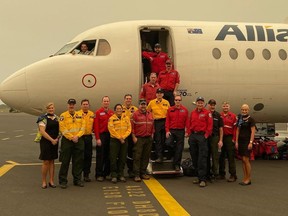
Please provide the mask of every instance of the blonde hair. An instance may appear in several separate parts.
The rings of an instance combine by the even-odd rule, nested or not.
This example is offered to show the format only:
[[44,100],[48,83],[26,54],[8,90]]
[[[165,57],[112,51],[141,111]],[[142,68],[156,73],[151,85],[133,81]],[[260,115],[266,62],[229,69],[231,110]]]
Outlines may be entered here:
[[50,106],[54,106],[54,103],[52,102],[50,102],[46,104],[46,108],[47,110]]
[[250,110],[249,105],[247,104],[243,104],[241,107],[241,109],[246,108],[246,109]]

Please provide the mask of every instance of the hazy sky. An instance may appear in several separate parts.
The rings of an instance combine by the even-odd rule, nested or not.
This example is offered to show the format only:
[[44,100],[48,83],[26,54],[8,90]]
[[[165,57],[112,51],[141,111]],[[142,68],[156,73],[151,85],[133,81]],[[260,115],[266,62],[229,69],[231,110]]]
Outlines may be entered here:
[[101,24],[119,21],[129,20],[148,19],[182,20],[199,21],[266,22],[272,22],[276,23],[283,22],[288,16],[288,0],[276,0],[272,1],[256,0],[215,0],[217,1],[197,0],[147,0],[143,1],[135,0],[84,0],[80,1],[66,0],[51,0],[47,1],[33,0],[0,0],[0,82],[17,70],[34,62],[49,56],[57,51],[66,43],[83,31]]

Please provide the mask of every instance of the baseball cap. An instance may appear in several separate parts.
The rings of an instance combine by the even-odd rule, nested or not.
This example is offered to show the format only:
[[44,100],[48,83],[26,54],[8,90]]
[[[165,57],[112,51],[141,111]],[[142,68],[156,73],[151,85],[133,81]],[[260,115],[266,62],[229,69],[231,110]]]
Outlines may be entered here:
[[144,99],[140,99],[139,101],[139,105],[143,104],[147,104],[146,100]]
[[154,46],[154,48],[159,47],[157,48],[161,48],[161,45],[158,43],[157,42]]
[[208,104],[213,105],[211,104],[216,105],[216,101],[214,99],[210,99],[208,102]]
[[76,100],[74,99],[69,99],[67,103],[68,104],[76,104]]
[[162,88],[158,88],[156,91],[156,93],[164,93],[164,90]]
[[203,97],[199,96],[198,98],[197,96],[196,102],[201,100],[202,101],[204,102],[205,101]]

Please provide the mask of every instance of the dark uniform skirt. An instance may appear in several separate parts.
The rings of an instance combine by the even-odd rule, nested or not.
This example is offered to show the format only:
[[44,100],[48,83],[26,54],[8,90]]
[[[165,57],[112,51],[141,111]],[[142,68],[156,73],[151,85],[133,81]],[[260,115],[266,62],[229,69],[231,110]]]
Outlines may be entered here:
[[250,139],[240,139],[239,137],[238,144],[238,153],[241,157],[242,156],[250,157],[251,150],[248,150],[248,146],[250,142]]

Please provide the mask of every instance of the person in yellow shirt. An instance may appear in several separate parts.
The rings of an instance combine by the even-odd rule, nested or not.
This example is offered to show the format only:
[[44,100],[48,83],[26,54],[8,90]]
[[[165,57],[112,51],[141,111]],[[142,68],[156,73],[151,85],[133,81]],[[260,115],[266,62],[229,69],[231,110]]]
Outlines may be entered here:
[[72,168],[73,182],[75,186],[83,187],[84,185],[81,179],[81,174],[83,169],[84,153],[84,142],[82,137],[85,132],[85,121],[80,112],[76,112],[75,109],[76,99],[69,99],[67,103],[68,103],[68,110],[60,115],[60,123],[59,121],[60,131],[63,136],[61,142],[61,148],[59,160],[62,162],[59,172],[59,184],[62,189],[66,189],[68,181],[67,178],[69,167],[70,162],[72,157]]
[[86,123],[85,128],[85,132],[83,136],[82,135],[84,142],[84,162],[83,171],[84,181],[87,182],[91,182],[91,180],[89,177],[91,167],[92,159],[92,153],[93,155],[92,148],[92,138],[93,140],[92,134],[94,118],[94,113],[88,109],[91,107],[88,99],[83,99],[81,102],[81,110],[79,110],[79,113],[81,113]]
[[[134,143],[131,134],[127,137],[128,146],[127,149],[127,157],[126,161],[128,169],[128,174],[130,178],[132,178],[134,177],[133,164],[133,153]],[[124,112],[126,116],[130,118],[131,121],[133,115],[138,109],[136,106],[132,105],[132,95],[130,94],[126,94],[124,97],[124,102],[122,106],[123,108],[123,114]]]
[[123,113],[123,108],[121,104],[116,104],[114,108],[114,110],[115,114],[110,117],[108,121],[108,129],[110,133],[110,167],[112,180],[112,183],[117,183],[117,176],[120,181],[125,182],[126,182],[126,180],[124,176],[124,173],[125,161],[127,153],[127,137],[130,135],[131,131],[131,125],[130,118]]
[[163,99],[164,94],[164,90],[160,88],[158,88],[156,92],[156,99],[150,101],[147,107],[147,110],[151,112],[153,116],[154,120],[154,127],[155,131],[154,135],[155,147],[156,154],[158,158],[155,161],[159,163],[163,163],[163,154],[165,142],[166,133],[165,130],[165,122],[167,114],[167,111],[170,106],[169,102],[167,100]]

